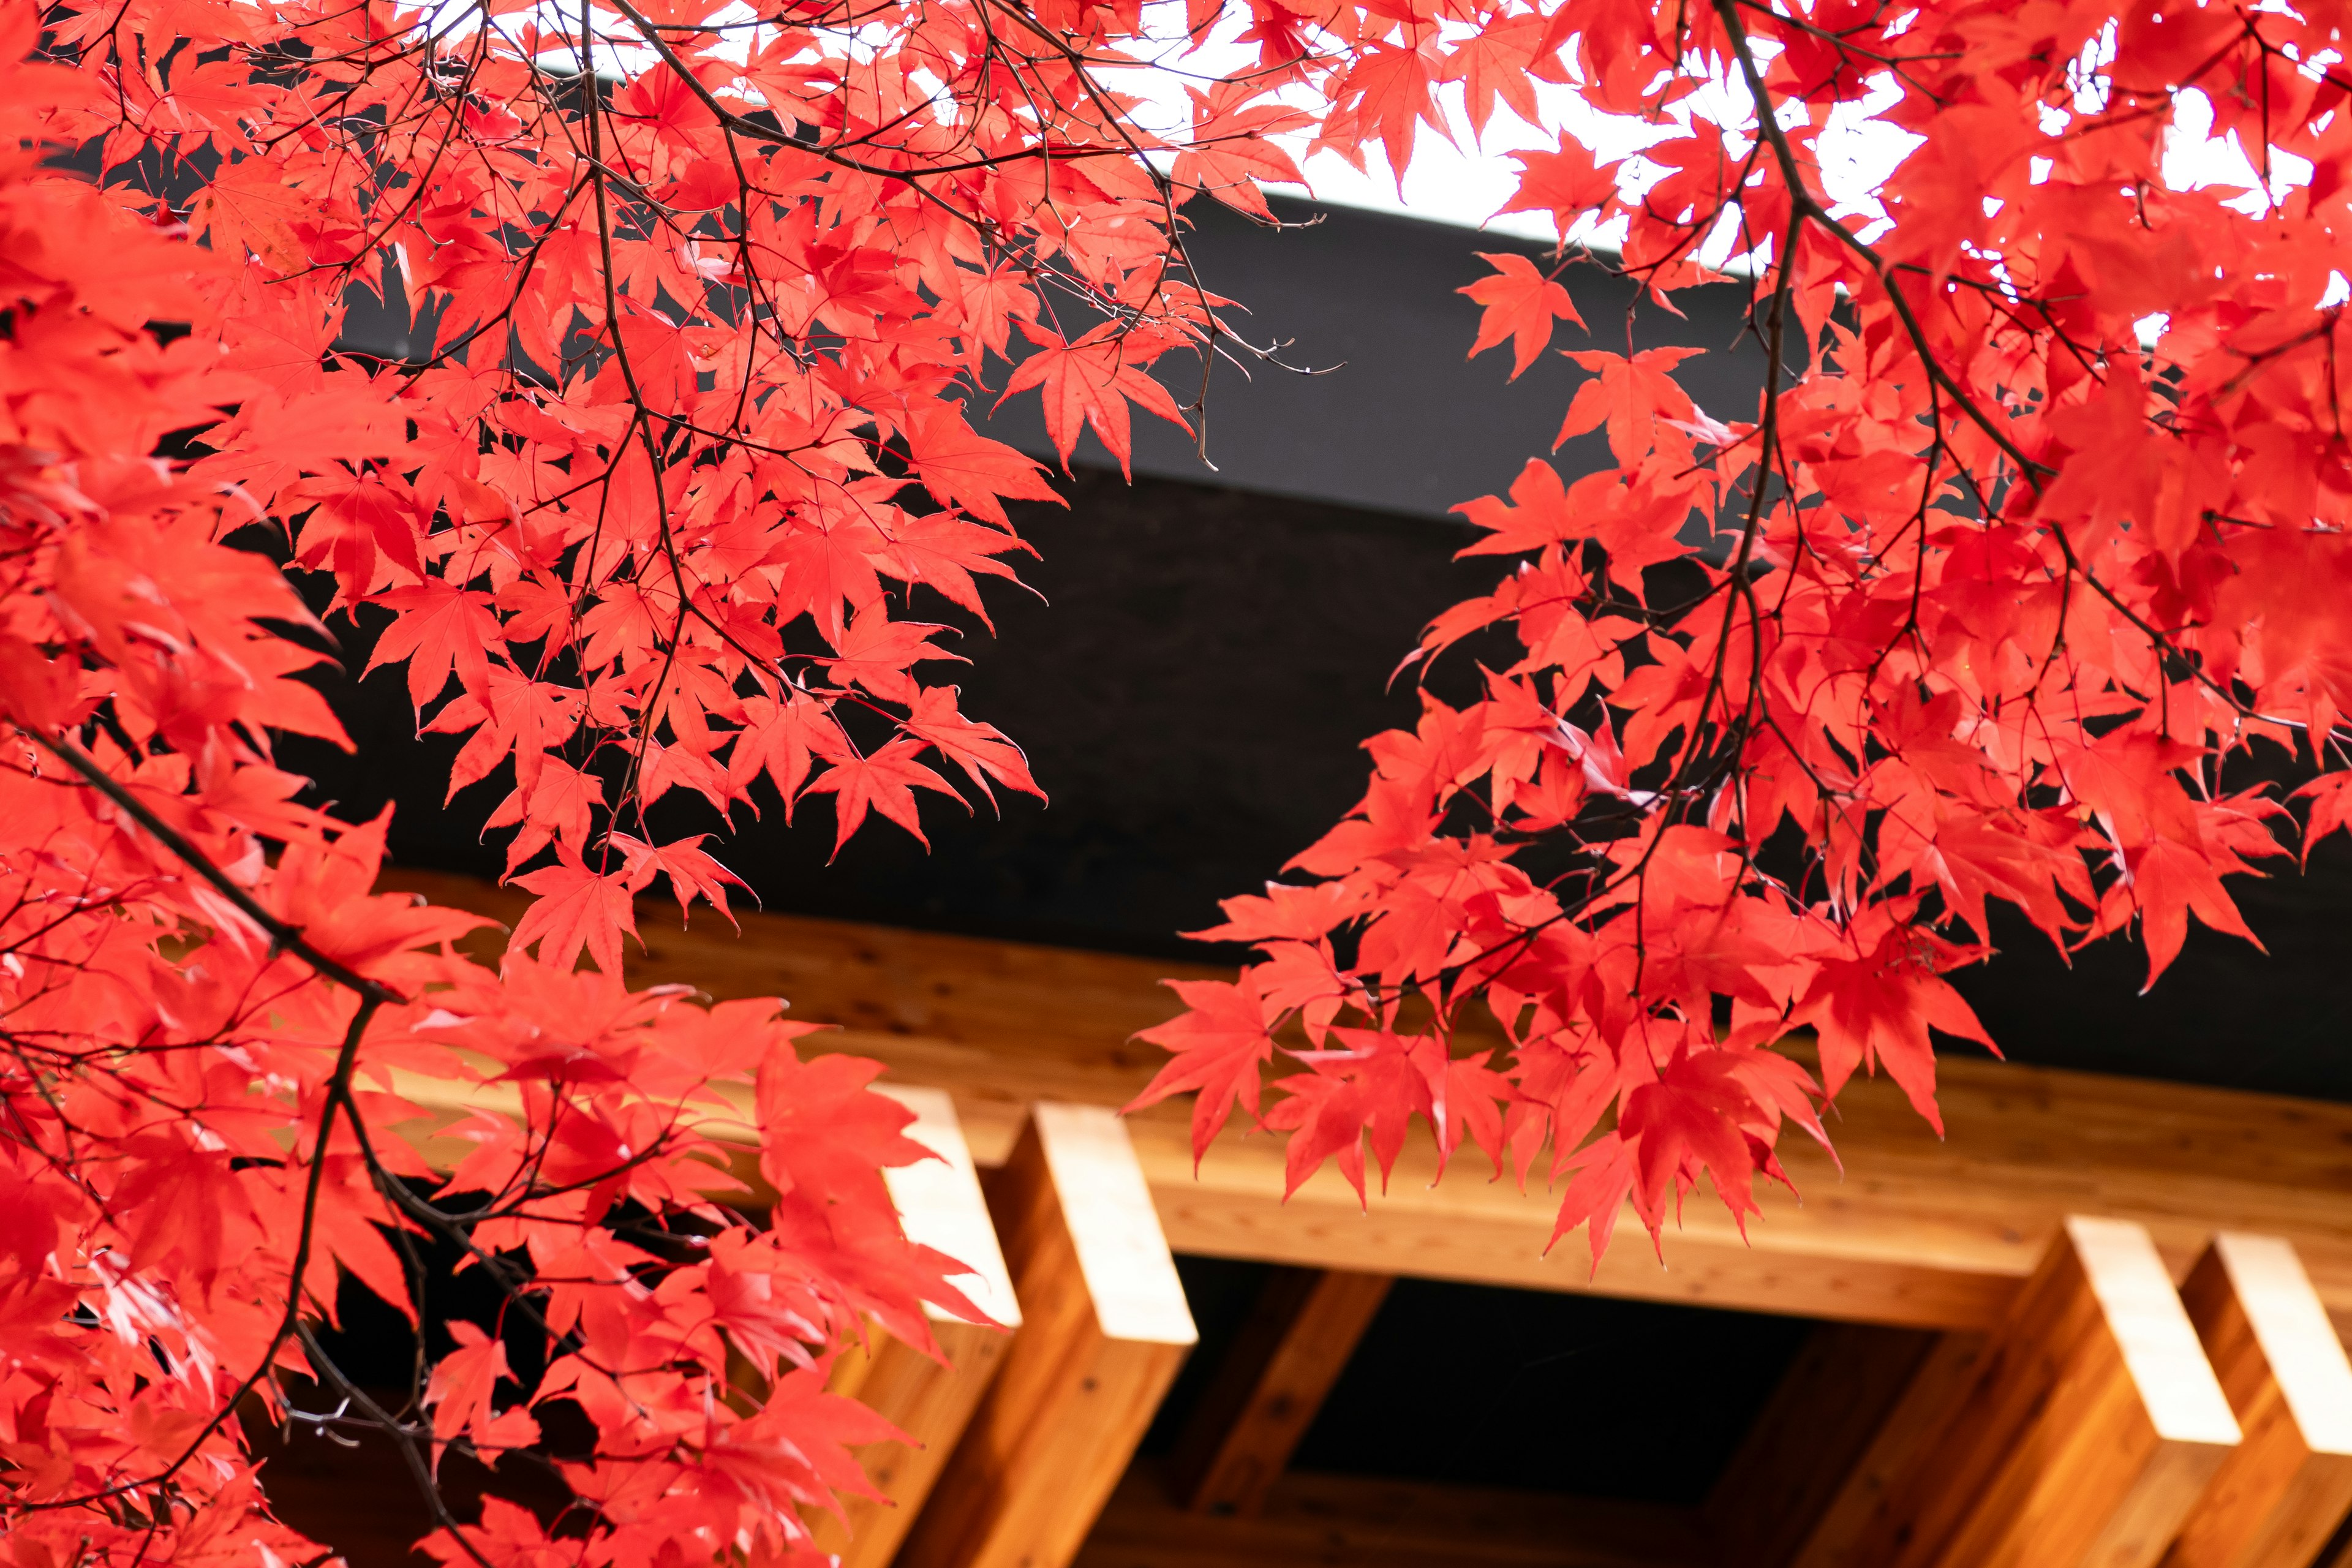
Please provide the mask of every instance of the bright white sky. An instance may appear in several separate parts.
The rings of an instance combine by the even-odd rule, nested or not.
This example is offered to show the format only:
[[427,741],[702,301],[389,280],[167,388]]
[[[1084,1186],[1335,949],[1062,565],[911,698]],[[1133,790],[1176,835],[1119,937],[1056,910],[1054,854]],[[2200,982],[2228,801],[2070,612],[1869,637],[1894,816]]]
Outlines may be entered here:
[[[1565,130],[1605,158],[1632,157],[1631,183],[1637,187],[1663,171],[1645,170],[1639,150],[1683,131],[1595,112],[1561,86],[1538,83],[1538,105],[1549,130],[1530,126],[1498,102],[1483,138],[1474,137],[1462,110],[1459,86],[1439,89],[1438,100],[1453,130],[1452,142],[1423,125],[1401,192],[1378,147],[1369,150],[1363,173],[1328,152],[1302,165],[1310,195],[1326,203],[1390,211],[1542,240],[1558,237],[1549,216],[1538,214],[1496,215],[1516,189],[1518,168],[1509,153],[1553,146]],[[1835,117],[1817,140],[1825,194],[1839,216],[1872,220],[1885,217],[1872,194],[1916,144],[1916,138],[1871,119],[1896,97],[1892,82],[1883,80],[1864,102]],[[2261,209],[2260,177],[2237,141],[2210,138],[2211,111],[2201,92],[2183,92],[2168,149],[2165,174],[2177,189],[2216,184],[2246,189],[2243,210]],[[1147,97],[1171,130],[1190,124],[1182,78],[1238,73],[1255,63],[1255,48],[1234,40],[1247,20],[1237,16],[1222,23],[1198,50],[1168,49],[1147,85],[1119,80],[1112,85]],[[1696,112],[1727,129],[1753,124],[1744,92],[1717,86],[1679,104],[1677,117]],[[1182,37],[1181,0],[1150,0],[1147,26],[1163,18],[1164,36]],[[2302,160],[2286,153],[2273,159],[2273,179],[2281,188],[2306,183],[2310,169]]]
[[[1639,157],[1642,147],[1685,132],[1685,129],[1594,112],[1568,89],[1538,82],[1536,100],[1546,130],[1528,125],[1498,101],[1483,137],[1474,137],[1460,107],[1459,85],[1439,89],[1438,100],[1453,132],[1451,140],[1423,125],[1401,191],[1378,147],[1368,149],[1362,173],[1328,152],[1303,164],[1307,194],[1325,203],[1389,211],[1541,240],[1557,238],[1550,217],[1540,214],[1496,215],[1515,190],[1519,167],[1508,155],[1515,151],[1553,147],[1560,132],[1571,133],[1605,159],[1630,158],[1625,183],[1637,189],[1664,173]],[[1168,43],[1133,50],[1160,68],[1109,74],[1106,84],[1144,99],[1137,118],[1154,130],[1181,133],[1193,114],[1185,88],[1253,68],[1256,48],[1236,39],[1248,24],[1246,12],[1227,16],[1197,48],[1185,46],[1185,0],[1146,0],[1146,30]],[[1838,216],[1861,218],[1864,238],[1885,215],[1871,195],[1911,151],[1916,139],[1870,118],[1889,100],[1877,92],[1834,118],[1817,139],[1824,191]],[[2242,210],[2261,210],[2260,177],[2236,140],[2210,137],[2210,110],[2200,92],[2182,92],[2164,163],[2168,181],[2178,188],[2220,184],[2243,189]],[[1717,86],[1676,105],[1678,119],[1694,111],[1730,130],[1752,123],[1744,93]],[[2281,188],[2307,182],[2310,165],[2289,153],[2273,157],[2273,181]],[[1305,138],[1292,138],[1293,156],[1303,154]]]
[[1467,143],[1458,149],[1426,132],[1412,164],[1401,196],[1377,149],[1368,160],[1369,173],[1360,174],[1335,154],[1326,153],[1302,168],[1311,183],[1304,193],[1330,204],[1405,213],[1411,216],[1548,241],[1555,238],[1554,225],[1547,215],[1517,213],[1493,216],[1515,191],[1518,166],[1506,153],[1521,147],[1547,144],[1505,111],[1498,111],[1484,147]]

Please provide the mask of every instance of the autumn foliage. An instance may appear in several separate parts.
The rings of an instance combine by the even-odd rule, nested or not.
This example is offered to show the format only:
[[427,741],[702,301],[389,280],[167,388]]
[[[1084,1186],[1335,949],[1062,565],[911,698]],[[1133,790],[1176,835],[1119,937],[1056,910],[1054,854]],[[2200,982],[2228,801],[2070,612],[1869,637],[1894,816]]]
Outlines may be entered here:
[[[1423,700],[1420,723],[1371,740],[1372,774],[1360,805],[1208,935],[1259,946],[1239,984],[1185,986],[1186,1015],[1151,1036],[1175,1053],[1146,1100],[1197,1089],[1196,1137],[1261,1106],[1262,1076],[1280,1050],[1293,1058],[1264,1121],[1288,1133],[1292,1184],[1331,1160],[1362,1188],[1366,1145],[1385,1173],[1414,1117],[1518,1179],[1559,1185],[1559,1236],[1584,1225],[1596,1258],[1627,1202],[1654,1237],[1704,1178],[1744,1224],[1788,1125],[1827,1142],[1820,1112],[1856,1071],[1885,1071],[1936,1124],[1934,1035],[1993,1045],[1945,973],[1990,956],[2000,905],[2063,951],[2136,927],[2154,980],[2180,952],[2189,920],[2252,940],[2223,881],[2342,826],[2352,797],[2341,721],[2352,695],[2352,476],[2343,416],[2352,116],[2341,7],[1963,4],[1567,4],[1398,17],[1435,79],[1463,79],[1475,121],[1496,60],[1558,82],[1586,136],[1527,154],[1511,211],[1547,212],[1671,310],[1675,291],[1711,281],[1745,290],[1765,385],[1756,406],[1699,409],[1674,377],[1693,349],[1569,351],[1590,374],[1565,411],[1559,441],[1598,433],[1607,461],[1572,480],[1545,459],[1460,510],[1507,567],[1493,592],[1437,616],[1408,664],[1424,671],[1475,633],[1516,646],[1475,668],[1477,701]],[[1465,289],[1485,310],[1472,353],[1510,342],[1516,377],[1578,313],[1558,279],[1515,255]],[[1819,1078],[1775,1046],[1803,1031],[1817,1038]],[[2302,818],[2261,778],[2300,771]],[[1415,132],[1402,115],[1386,121],[1392,156]],[[1893,167],[1874,186],[1852,171],[1874,157]]]
[[[570,1502],[443,1517],[429,1551],[480,1564],[789,1563],[875,1423],[822,1390],[830,1354],[870,1320],[918,1342],[956,1266],[903,1239],[877,1172],[919,1154],[864,1063],[798,1057],[776,1006],[627,992],[619,975],[640,892],[725,908],[735,879],[709,847],[732,814],[830,807],[836,846],[877,815],[919,836],[921,795],[1037,790],[1013,740],[961,710],[929,595],[978,616],[1022,552],[1005,502],[1052,497],[1043,467],[974,428],[990,403],[1034,395],[1066,462],[1087,426],[1124,463],[1134,413],[1184,424],[1204,356],[1265,361],[1189,260],[1187,204],[1215,198],[1258,217],[1305,153],[1404,166],[1421,139],[1483,134],[1503,111],[1544,130],[1508,209],[1549,216],[1567,240],[1551,268],[1502,254],[1466,289],[1517,374],[1578,321],[1570,264],[1620,268],[1658,310],[1695,286],[1744,289],[1766,386],[1755,406],[1699,409],[1676,384],[1681,351],[1572,350],[1585,379],[1560,429],[1608,456],[1577,478],[1543,460],[1463,512],[1503,566],[1494,592],[1441,615],[1409,667],[1474,666],[1481,698],[1377,739],[1363,805],[1213,933],[1263,950],[1235,984],[1190,985],[1152,1098],[1194,1089],[1203,1142],[1239,1108],[1289,1135],[1293,1173],[1390,1164],[1416,1118],[1526,1182],[1553,1181],[1597,1252],[1627,1199],[1654,1233],[1703,1178],[1744,1217],[1787,1123],[1822,1137],[1822,1107],[1856,1070],[1886,1070],[1934,1120],[1932,1035],[1984,1037],[1943,973],[1989,955],[2000,904],[2064,949],[2137,926],[2159,973],[2197,920],[2244,934],[2222,879],[2344,821],[2352,579],[2339,358],[2352,128],[2338,8],[1578,0],[1003,0],[389,4],[0,0],[0,1496],[12,1562],[312,1562],[320,1550],[272,1519],[250,1456],[253,1424],[362,1424],[396,1435],[426,1494],[447,1452],[538,1466]],[[483,790],[530,907],[495,971],[459,951],[472,919],[374,891],[386,826],[328,816],[274,760],[278,737],[343,738],[305,673],[365,623],[431,731],[463,739],[449,791]],[[422,1245],[453,1250],[505,1303],[489,1327],[462,1322],[388,1405],[326,1348],[346,1280],[411,1313]],[[421,1080],[477,1086],[454,1169],[416,1153]],[[2260,741],[2301,763],[2305,816],[2224,768]],[[408,321],[404,358],[347,335],[354,300]],[[725,1167],[751,1146],[766,1188],[754,1209]],[[703,832],[657,828],[650,806],[700,802]],[[1817,1036],[1819,1079],[1778,1043]]]
[[[310,1563],[322,1551],[271,1519],[249,1453],[250,1422],[393,1429],[422,1481],[457,1447],[488,1464],[520,1452],[555,1468],[593,1525],[563,1550],[600,1561],[789,1560],[804,1536],[796,1514],[863,1482],[845,1446],[877,1436],[873,1414],[823,1391],[831,1348],[871,1320],[927,1343],[922,1301],[959,1304],[950,1261],[903,1239],[878,1172],[922,1152],[898,1135],[907,1113],[866,1089],[874,1064],[796,1057],[772,1002],[702,1007],[668,992],[628,993],[615,975],[511,956],[499,975],[453,950],[476,919],[375,892],[385,823],[341,824],[294,800],[303,782],[271,765],[273,734],[341,735],[319,693],[290,677],[318,660],[319,621],[249,532],[266,515],[241,488],[152,457],[167,433],[216,425],[225,408],[300,417],[246,354],[226,353],[240,268],[45,163],[58,119],[110,100],[95,79],[25,58],[36,15],[12,6],[0,44],[7,346],[1,679],[14,731],[0,780],[5,1137],[0,1140],[0,1554],[41,1568],[110,1562]],[[417,1245],[447,1247],[495,1280],[547,1360],[528,1403],[515,1399],[506,1337],[466,1321],[406,1402],[352,1384],[324,1349],[349,1278],[415,1319]],[[404,1139],[419,1113],[396,1089],[404,1079],[499,1085],[513,1103],[444,1128],[464,1156],[438,1178]],[[553,1551],[539,1517],[496,1500],[429,1545],[445,1561],[541,1562]],[[727,1206],[724,1142],[753,1148],[775,1207],[757,1228]],[[556,1406],[589,1440],[547,1441],[540,1422]]]

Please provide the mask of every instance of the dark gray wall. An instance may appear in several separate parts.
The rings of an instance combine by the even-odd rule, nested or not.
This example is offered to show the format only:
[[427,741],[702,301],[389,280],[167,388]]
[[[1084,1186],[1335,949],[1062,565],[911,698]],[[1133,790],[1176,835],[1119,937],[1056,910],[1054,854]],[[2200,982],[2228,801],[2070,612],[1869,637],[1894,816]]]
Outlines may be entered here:
[[[1234,351],[1242,364],[1217,359],[1208,382],[1205,465],[1191,436],[1154,416],[1136,415],[1135,472],[1409,515],[1444,518],[1461,500],[1505,489],[1529,457],[1549,453],[1582,371],[1552,352],[1511,384],[1508,344],[1468,360],[1481,308],[1456,291],[1493,271],[1476,254],[1515,252],[1554,266],[1547,247],[1384,214],[1274,202],[1286,227],[1270,231],[1218,205],[1198,199],[1182,210],[1195,225],[1186,241],[1203,287],[1237,302],[1235,328],[1260,349],[1278,345],[1286,369]],[[1558,322],[1553,349],[1635,349],[1684,343],[1710,351],[1684,366],[1679,378],[1702,406],[1722,417],[1752,416],[1762,360],[1751,348],[1740,353],[1741,293],[1728,287],[1693,291],[1679,299],[1680,319],[1593,265],[1577,263],[1562,275],[1591,331]],[[1024,395],[994,416],[994,434],[1039,455],[1051,456],[1034,395]],[[1171,354],[1159,373],[1181,406],[1202,397],[1199,361]],[[1577,441],[1565,461],[1581,471],[1604,460],[1598,436]],[[1074,459],[1109,466],[1112,460],[1090,431]]]
[[[1017,519],[1044,558],[1022,569],[1039,595],[995,595],[996,637],[923,592],[916,612],[964,626],[966,710],[1000,723],[1025,746],[1053,805],[1008,798],[1003,819],[927,805],[932,851],[878,820],[829,865],[830,807],[813,800],[795,828],[739,814],[736,838],[719,851],[773,907],[1147,952],[1203,956],[1174,934],[1213,922],[1217,899],[1256,889],[1361,794],[1364,737],[1413,719],[1415,698],[1383,683],[1428,616],[1494,581],[1496,563],[1451,560],[1470,531],[1443,514],[1454,500],[1500,488],[1551,439],[1578,373],[1555,355],[1511,386],[1500,352],[1464,363],[1478,312],[1453,290],[1484,270],[1472,253],[1512,243],[1379,215],[1335,212],[1319,226],[1272,235],[1213,213],[1198,247],[1209,286],[1249,303],[1266,335],[1296,339],[1304,363],[1339,365],[1320,378],[1221,374],[1213,393],[1211,476],[1173,432],[1139,438],[1137,482],[1081,467],[1066,510],[1029,505]],[[2339,837],[2315,852],[2308,875],[2286,864],[2235,890],[2271,954],[2198,931],[2162,983],[2143,997],[2141,950],[2110,940],[2063,963],[2031,931],[2005,928],[1999,959],[1958,980],[2004,1047],[2027,1060],[2352,1100],[2352,1056],[2341,1044],[2352,988],[2352,847]],[[331,696],[363,742],[361,763],[296,742],[288,753],[353,812],[396,798],[395,852],[416,863],[496,872],[477,835],[505,776],[441,807],[453,743],[415,739],[396,675],[381,673],[362,688],[331,679]],[[1732,306],[1721,298],[1692,302],[1683,321],[1646,306],[1633,317],[1633,342],[1729,342]],[[1719,415],[1754,396],[1753,355],[1714,353],[1684,379]],[[1570,283],[1599,340],[1626,341],[1625,293],[1586,267]],[[690,832],[718,826],[688,809],[674,820]],[[1568,466],[1595,461],[1591,437]]]

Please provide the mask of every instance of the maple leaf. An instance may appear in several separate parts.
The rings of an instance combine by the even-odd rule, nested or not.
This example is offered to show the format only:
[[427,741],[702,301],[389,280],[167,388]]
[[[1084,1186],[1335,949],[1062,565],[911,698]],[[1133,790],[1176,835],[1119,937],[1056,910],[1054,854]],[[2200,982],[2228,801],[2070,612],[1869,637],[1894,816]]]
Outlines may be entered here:
[[1514,342],[1513,380],[1533,364],[1550,341],[1554,317],[1565,318],[1581,327],[1583,323],[1564,287],[1538,272],[1527,258],[1513,253],[1478,254],[1496,268],[1496,274],[1459,290],[1485,308],[1477,337],[1469,352],[1471,358],[1508,338]]
[[700,847],[709,836],[699,835],[670,843],[652,845],[625,834],[614,833],[610,839],[625,854],[625,880],[632,892],[642,890],[656,875],[667,878],[679,904],[682,922],[689,918],[693,899],[702,897],[740,929],[729,908],[726,889],[730,885],[749,890],[749,885]]
[[509,754],[514,758],[516,789],[526,793],[535,787],[545,756],[573,734],[583,714],[581,693],[564,686],[532,679],[503,664],[488,664],[481,684],[458,692],[422,727],[426,733],[460,733],[467,736],[453,765],[446,797],[488,775]]
[[806,793],[835,793],[837,825],[835,857],[864,820],[870,806],[904,828],[928,847],[928,840],[922,833],[913,789],[924,788],[961,799],[952,786],[936,772],[914,760],[923,746],[911,737],[900,736],[866,756],[844,756],[806,786]]
[[806,1193],[822,1201],[857,1202],[889,1212],[881,1169],[938,1158],[904,1133],[914,1116],[905,1106],[869,1087],[884,1069],[878,1061],[840,1055],[821,1056],[803,1062],[788,1050],[772,1054],[760,1065],[756,1100],[761,1134],[762,1172],[781,1194]]
[[950,404],[921,405],[905,427],[912,467],[934,498],[1003,528],[1010,526],[1002,503],[1005,500],[1058,500],[1058,496],[1043,477],[1041,465],[1013,447],[973,433],[961,406]]
[[1790,1016],[1791,1024],[1815,1027],[1820,1040],[1823,1090],[1832,1100],[1858,1066],[1874,1071],[1883,1065],[1918,1113],[1941,1135],[1943,1124],[1935,1101],[1935,1073],[1930,1028],[1979,1043],[1998,1054],[1997,1048],[1959,993],[1902,950],[1900,931],[1891,931],[1874,948],[1858,957],[1823,959],[1811,985]]
[[1046,432],[1066,468],[1083,427],[1090,427],[1119,463],[1122,475],[1130,475],[1131,436],[1128,405],[1129,401],[1190,432],[1190,427],[1168,391],[1147,373],[1148,361],[1129,361],[1136,350],[1130,338],[1108,322],[1070,342],[1024,321],[1023,331],[1034,347],[1017,365],[1000,401],[1033,387],[1042,388]]
[[855,757],[855,750],[826,703],[800,691],[781,703],[766,698],[747,699],[740,710],[743,725],[729,755],[728,775],[730,788],[742,796],[752,780],[765,773],[782,798],[787,823],[816,759],[837,763]]
[[589,869],[579,850],[564,840],[557,840],[558,864],[516,877],[513,881],[535,895],[537,900],[516,926],[509,944],[517,952],[537,946],[539,962],[559,969],[570,968],[584,949],[606,976],[621,973],[621,939],[635,936],[630,875],[625,868],[606,874]]
[[2242,939],[2266,952],[2221,884],[2223,872],[2244,868],[2233,857],[2218,858],[2202,849],[2172,839],[2158,838],[2126,858],[2130,875],[2110,896],[2115,904],[2126,903],[2139,914],[2149,963],[2142,994],[2151,987],[2178,955],[2185,941],[2189,916],[2192,911],[2207,927]]
[[837,657],[823,661],[838,685],[856,683],[886,700],[912,702],[919,689],[908,670],[919,661],[944,659],[970,662],[930,643],[929,637],[949,628],[935,625],[890,619],[885,607],[877,604],[860,609],[836,644]]
[[871,521],[854,515],[837,515],[821,507],[816,517],[803,520],[776,544],[785,573],[778,592],[780,623],[805,611],[829,643],[838,646],[845,631],[845,606],[853,612],[873,605],[882,595],[874,561],[888,542]]
[[395,621],[379,636],[365,670],[405,662],[411,702],[420,711],[443,690],[454,668],[467,693],[484,692],[489,686],[489,650],[500,645],[500,631],[488,594],[465,589],[438,578],[379,595],[373,602],[394,612]]
[[905,733],[935,747],[942,756],[958,763],[994,806],[991,779],[1045,800],[1045,792],[1035,784],[1021,750],[997,727],[966,719],[958,710],[959,689],[952,688],[924,688],[916,694],[901,724]]
[[935,512],[918,517],[902,517],[892,526],[887,570],[910,583],[921,582],[936,589],[960,606],[973,613],[992,631],[994,627],[974,579],[974,573],[1017,582],[1013,569],[993,556],[1012,550],[1027,548],[1008,533],[976,524],[945,512]]
[[513,1381],[503,1340],[488,1336],[476,1324],[452,1318],[445,1326],[457,1344],[435,1363],[421,1403],[432,1409],[436,1468],[449,1441],[488,1425],[493,1417],[492,1400],[499,1381]]
[[537,1516],[529,1510],[495,1496],[483,1497],[479,1522],[445,1527],[422,1539],[417,1549],[436,1558],[448,1568],[478,1563],[482,1559],[516,1564],[518,1568],[559,1568],[574,1550],[564,1542],[551,1540]]
[[1612,1239],[1619,1214],[1639,1178],[1632,1145],[1613,1130],[1575,1151],[1564,1163],[1576,1173],[1565,1189],[1547,1250],[1580,1226],[1587,1226],[1592,1275],[1597,1278],[1599,1264]]
[[1262,1068],[1271,1061],[1274,1044],[1270,1030],[1279,1013],[1258,990],[1255,969],[1245,970],[1239,984],[1218,981],[1165,982],[1188,1009],[1174,1021],[1139,1032],[1137,1037],[1175,1053],[1124,1110],[1133,1112],[1179,1093],[1198,1091],[1192,1112],[1192,1140],[1197,1163],[1236,1106],[1256,1119]]
[[1432,48],[1376,45],[1359,55],[1333,93],[1351,115],[1350,140],[1380,142],[1401,192],[1403,173],[1409,164],[1419,125],[1425,124],[1450,142],[1451,134],[1434,102],[1430,88],[1445,65]]
[[1686,1048],[1676,1053],[1654,1082],[1635,1086],[1626,1096],[1618,1132],[1632,1153],[1634,1178],[1632,1194],[1635,1206],[1654,1237],[1664,1222],[1668,1196],[1695,1184],[1698,1173],[1707,1173],[1743,1229],[1747,1215],[1758,1211],[1752,1196],[1753,1158],[1741,1123],[1754,1116],[1755,1106],[1738,1071],[1740,1064],[1732,1052]]
[[1554,151],[1531,151],[1510,153],[1521,165],[1522,172],[1516,194],[1499,212],[1549,212],[1559,233],[1565,237],[1582,214],[1605,205],[1616,195],[1616,176],[1597,162],[1591,151],[1571,136],[1562,134]]
[[1228,79],[1207,90],[1187,86],[1194,115],[1192,141],[1175,160],[1170,174],[1175,185],[1188,193],[1202,189],[1233,207],[1265,221],[1272,212],[1258,186],[1258,182],[1299,183],[1303,177],[1290,154],[1271,137],[1311,126],[1312,116],[1280,105],[1255,102],[1249,84]]
[[1529,126],[1541,123],[1532,68],[1548,42],[1550,29],[1545,17],[1530,13],[1501,21],[1465,38],[1446,62],[1444,77],[1464,82],[1464,101],[1475,134],[1483,137],[1498,95]]
[[1621,464],[1635,463],[1653,448],[1654,426],[1661,418],[1689,420],[1696,407],[1668,374],[1675,365],[1703,352],[1696,348],[1642,350],[1630,358],[1604,351],[1571,351],[1567,357],[1597,375],[1579,387],[1554,446],[1606,425],[1611,455]]
[[2308,821],[2304,836],[2303,858],[2306,865],[2312,846],[2334,831],[2352,828],[2352,773],[2336,773],[2310,781],[2295,790],[2295,798],[2310,800]]

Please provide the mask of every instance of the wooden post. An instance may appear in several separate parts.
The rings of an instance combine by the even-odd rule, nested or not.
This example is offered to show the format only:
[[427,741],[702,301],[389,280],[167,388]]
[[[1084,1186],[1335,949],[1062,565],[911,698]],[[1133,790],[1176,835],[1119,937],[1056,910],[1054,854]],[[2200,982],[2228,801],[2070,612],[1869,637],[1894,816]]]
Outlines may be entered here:
[[1283,1268],[1267,1282],[1248,1322],[1201,1400],[1170,1462],[1170,1485],[1187,1508],[1201,1512],[1255,1515],[1312,1422],[1389,1291],[1391,1277],[1343,1271]]
[[1909,1471],[1853,1559],[1891,1568],[2154,1568],[2241,1433],[2149,1234],[2134,1222],[2069,1217],[1995,1339],[1954,1419]]
[[866,1346],[847,1352],[836,1363],[831,1390],[863,1401],[915,1441],[870,1445],[858,1455],[883,1500],[846,1498],[842,1516],[822,1513],[812,1522],[817,1548],[838,1556],[839,1568],[887,1568],[997,1372],[1022,1312],[952,1102],[944,1091],[893,1085],[876,1086],[916,1113],[905,1134],[940,1158],[884,1173],[908,1237],[971,1265],[973,1271],[952,1280],[1001,1328],[964,1321],[932,1308],[927,1314],[947,1366],[874,1327]]
[[1142,1173],[1119,1117],[1105,1108],[1039,1103],[991,1187],[992,1205],[1024,1314],[1024,1327],[900,1552],[899,1568],[1066,1568],[1118,1480],[1197,1334]]
[[2224,1461],[2164,1561],[2164,1568],[2308,1568],[2352,1508],[2352,1366],[2293,1247],[2281,1238],[2225,1233],[2216,1237],[2196,1264],[2181,1291],[2185,1303],[2245,1436]]

